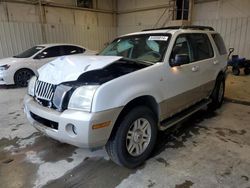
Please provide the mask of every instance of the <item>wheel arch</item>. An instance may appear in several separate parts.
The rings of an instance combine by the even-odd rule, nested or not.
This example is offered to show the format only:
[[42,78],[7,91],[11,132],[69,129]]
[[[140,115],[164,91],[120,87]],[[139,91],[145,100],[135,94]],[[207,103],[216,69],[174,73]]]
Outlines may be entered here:
[[213,87],[215,87],[217,83],[221,76],[225,81],[226,77],[226,73],[225,72],[221,70],[217,75],[215,82],[215,86]]
[[35,76],[36,72],[30,68],[24,67],[22,68],[20,68],[15,71],[14,76],[15,78],[15,76],[18,72],[22,70],[26,70],[31,71]]
[[22,71],[23,70],[27,70],[32,72],[34,76],[35,74],[36,76],[36,72],[33,70],[29,68],[23,67],[18,69],[15,71],[15,72],[13,76],[13,80],[16,85],[16,79],[15,78],[18,72]]
[[154,118],[155,118],[157,122],[159,122],[159,118],[160,110],[159,105],[154,97],[149,95],[143,95],[145,96],[140,96],[135,98],[129,102],[125,105],[120,113],[117,118],[114,124],[114,126],[111,132],[110,137],[111,139],[116,132],[119,126],[119,125],[123,119],[124,116],[132,109],[137,106],[145,106],[149,108],[153,113],[155,115]]

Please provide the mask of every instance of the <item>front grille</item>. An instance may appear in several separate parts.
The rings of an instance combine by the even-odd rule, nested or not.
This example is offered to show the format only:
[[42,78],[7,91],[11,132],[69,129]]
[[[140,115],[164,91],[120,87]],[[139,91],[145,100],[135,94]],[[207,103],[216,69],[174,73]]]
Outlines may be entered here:
[[38,122],[44,125],[45,126],[46,126],[53,129],[58,130],[58,123],[47,119],[41,117],[31,112],[30,113],[31,117]]
[[52,84],[37,80],[36,82],[35,91],[35,96],[40,99],[46,100],[47,101],[51,101],[53,97],[54,93],[54,87],[56,87]]

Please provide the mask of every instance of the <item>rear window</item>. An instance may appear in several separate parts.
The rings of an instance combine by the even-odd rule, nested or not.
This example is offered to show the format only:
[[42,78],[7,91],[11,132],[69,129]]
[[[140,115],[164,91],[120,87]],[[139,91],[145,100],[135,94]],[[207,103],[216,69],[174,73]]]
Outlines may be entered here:
[[76,46],[71,46],[69,45],[67,46],[62,46],[64,51],[64,55],[69,55],[82,53],[86,50]]
[[222,38],[219,34],[212,34],[212,36],[216,45],[220,55],[228,54],[227,53],[227,52],[224,42]]

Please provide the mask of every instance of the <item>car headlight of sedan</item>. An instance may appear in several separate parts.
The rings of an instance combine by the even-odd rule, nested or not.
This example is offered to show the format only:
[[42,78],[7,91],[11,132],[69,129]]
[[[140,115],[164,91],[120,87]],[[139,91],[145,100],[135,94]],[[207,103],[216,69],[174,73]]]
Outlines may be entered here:
[[28,85],[28,94],[34,97],[35,93],[35,86],[37,78],[38,77],[34,76],[29,80]]
[[0,66],[0,71],[8,70],[7,69],[11,66],[7,64],[5,65]]
[[85,111],[90,112],[91,108],[92,102],[93,97],[96,90],[99,86],[100,85],[93,85],[89,86],[82,86],[76,89],[73,93],[69,101],[68,108],[68,109],[72,109]]

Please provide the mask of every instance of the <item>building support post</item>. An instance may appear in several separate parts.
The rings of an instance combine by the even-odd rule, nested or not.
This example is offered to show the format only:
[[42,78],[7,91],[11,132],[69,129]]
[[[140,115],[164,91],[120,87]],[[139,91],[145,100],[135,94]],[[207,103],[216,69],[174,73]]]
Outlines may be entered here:
[[44,15],[45,17],[43,7],[41,0],[38,0],[39,9],[40,17],[39,15],[41,28],[42,37],[42,41],[43,43],[47,43],[45,28],[45,27],[44,23],[45,25]]

